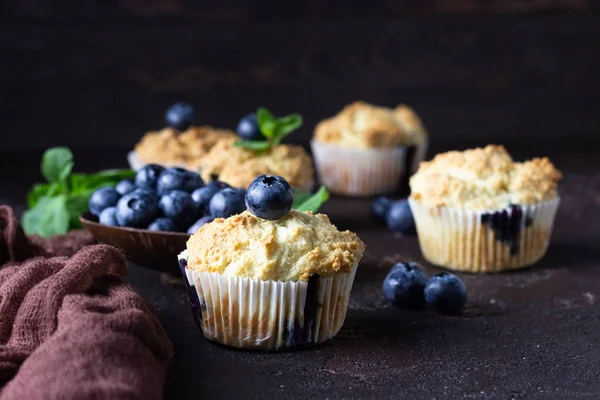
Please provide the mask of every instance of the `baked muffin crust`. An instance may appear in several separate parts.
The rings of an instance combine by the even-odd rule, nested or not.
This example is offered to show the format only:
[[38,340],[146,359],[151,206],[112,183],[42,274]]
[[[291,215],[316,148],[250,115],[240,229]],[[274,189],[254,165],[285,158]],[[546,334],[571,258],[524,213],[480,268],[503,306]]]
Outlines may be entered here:
[[148,163],[169,163],[181,165],[189,167],[196,164],[213,146],[221,140],[230,139],[237,137],[232,131],[206,126],[192,126],[182,133],[178,133],[175,129],[168,127],[156,132],[148,132],[135,147],[137,157],[142,161]]
[[187,243],[188,267],[193,270],[266,280],[293,281],[307,281],[312,274],[320,274],[323,278],[339,273],[348,273],[361,258],[366,246],[355,234],[349,231],[339,232],[326,215],[306,213],[292,210],[287,216],[275,221],[264,220],[256,217],[247,211],[226,219],[217,219],[203,226],[198,232],[191,236]]
[[393,109],[384,107],[375,106],[361,101],[357,101],[347,106],[333,117],[320,122],[315,129],[314,137],[316,141],[326,143],[355,148],[388,148],[420,144],[426,140],[427,133],[418,115],[409,107],[402,104]]
[[489,145],[484,148],[477,148],[461,152],[453,151],[436,155],[433,160],[421,163],[418,170],[410,179],[411,198],[432,207],[450,206],[468,209],[487,210],[502,209],[512,204],[519,205],[528,205],[558,197],[557,184],[562,175],[547,158],[537,158],[524,162],[514,162],[502,145]]
[[247,187],[257,176],[265,174],[278,175],[286,179],[292,187],[301,187],[310,183],[314,175],[314,171],[311,157],[301,146],[281,144],[269,150],[258,153],[243,148],[233,147],[238,138],[229,138],[220,141],[214,145],[208,153],[197,163],[192,165],[193,169],[200,169],[202,178],[206,182],[213,180],[213,176],[217,176],[219,180],[225,182],[234,187]]

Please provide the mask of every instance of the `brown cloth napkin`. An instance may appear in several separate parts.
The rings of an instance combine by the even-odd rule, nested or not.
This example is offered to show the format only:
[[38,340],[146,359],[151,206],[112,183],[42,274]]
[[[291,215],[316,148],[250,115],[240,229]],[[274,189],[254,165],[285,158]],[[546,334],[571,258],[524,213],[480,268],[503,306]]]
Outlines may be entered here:
[[19,225],[12,209],[6,206],[0,206],[0,400],[47,399],[161,399],[167,370],[173,353],[172,346],[151,307],[121,279],[126,273],[127,265],[123,255],[115,248],[103,245],[82,246],[92,241],[84,232],[73,233],[49,240],[28,238]]

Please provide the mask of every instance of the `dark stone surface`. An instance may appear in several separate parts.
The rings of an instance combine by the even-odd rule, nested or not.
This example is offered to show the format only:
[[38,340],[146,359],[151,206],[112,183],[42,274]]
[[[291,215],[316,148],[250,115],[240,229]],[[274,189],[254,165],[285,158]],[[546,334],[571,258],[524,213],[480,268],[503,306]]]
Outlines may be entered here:
[[[366,242],[368,249],[356,277],[346,322],[338,336],[330,342],[312,349],[270,354],[233,350],[205,341],[194,321],[183,282],[133,265],[127,278],[156,309],[175,347],[175,358],[170,370],[165,395],[166,399],[277,398],[439,398],[508,399],[512,398],[559,399],[600,398],[600,258],[600,162],[597,157],[597,145],[592,142],[545,141],[536,144],[534,149],[526,144],[504,143],[517,160],[539,154],[549,156],[566,175],[560,186],[562,200],[550,249],[546,257],[535,267],[517,272],[495,275],[460,274],[468,285],[469,299],[466,312],[458,317],[422,312],[397,310],[386,304],[381,291],[382,281],[391,265],[398,260],[415,260],[423,262],[416,237],[403,237],[389,232],[370,221],[368,200],[333,198],[323,209],[340,229],[353,229]],[[0,157],[0,175],[3,185],[0,200],[22,210],[26,191],[34,181],[39,180],[39,154],[16,153]],[[103,152],[75,151],[75,171],[85,171],[124,166],[126,149]],[[435,141],[430,153],[502,141],[499,137],[488,137],[477,143]],[[423,263],[430,274],[441,270]],[[20,174],[13,174],[15,165],[19,165]]]
[[[166,398],[191,398],[200,394],[203,399],[222,398],[439,398],[508,399],[512,398],[561,399],[600,397],[600,250],[597,245],[600,232],[600,175],[568,173],[561,187],[562,199],[551,247],[546,257],[537,266],[522,271],[495,275],[459,274],[468,285],[469,297],[467,309],[461,316],[447,316],[421,311],[401,311],[386,305],[381,290],[383,278],[392,264],[399,260],[417,260],[423,262],[416,237],[404,237],[390,233],[374,225],[369,219],[368,201],[334,198],[323,208],[338,227],[354,229],[369,246],[356,278],[346,322],[339,335],[330,342],[313,349],[285,353],[265,354],[228,349],[205,340],[193,321],[184,286],[134,265],[128,279],[158,310],[162,321],[175,345],[175,356],[166,390]],[[430,275],[440,270],[424,263]]]

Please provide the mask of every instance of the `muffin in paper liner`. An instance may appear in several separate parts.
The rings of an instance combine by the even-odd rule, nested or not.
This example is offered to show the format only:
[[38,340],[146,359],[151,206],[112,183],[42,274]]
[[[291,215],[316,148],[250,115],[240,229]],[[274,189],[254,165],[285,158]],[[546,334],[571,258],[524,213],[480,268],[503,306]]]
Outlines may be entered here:
[[178,257],[195,319],[207,339],[229,346],[246,349],[267,351],[288,350],[313,346],[333,338],[339,331],[345,320],[350,294],[358,264],[354,265],[350,272],[323,278],[318,275],[312,275],[308,281],[281,281],[253,279],[248,277],[229,276],[215,272],[199,272],[187,268],[187,255],[185,251]]
[[320,182],[335,194],[365,197],[396,192],[412,173],[417,169],[420,162],[424,160],[428,147],[427,139],[418,145],[392,148],[352,148],[311,140],[311,147]]
[[555,216],[560,202],[559,198],[526,206],[514,205],[502,210],[490,211],[472,210],[449,207],[428,207],[409,197],[409,202],[415,221],[420,246],[424,257],[433,264],[457,271],[491,273],[527,267],[539,261],[545,254],[549,245]]

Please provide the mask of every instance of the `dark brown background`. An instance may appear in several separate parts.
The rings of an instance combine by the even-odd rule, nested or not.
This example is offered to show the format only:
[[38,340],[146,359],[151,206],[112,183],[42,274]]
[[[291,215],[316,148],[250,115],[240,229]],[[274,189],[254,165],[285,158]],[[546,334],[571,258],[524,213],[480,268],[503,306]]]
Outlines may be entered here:
[[277,113],[302,112],[307,123],[291,140],[305,144],[317,120],[337,112],[343,104],[359,99],[386,105],[407,102],[422,115],[435,141],[453,141],[459,139],[480,145],[492,141],[534,140],[591,139],[600,125],[600,18],[598,1],[573,0],[403,1],[386,0],[327,2],[315,0],[300,2],[230,0],[226,1],[140,0],[91,1],[5,0],[0,7],[0,88],[2,151],[39,150],[58,143],[78,149],[130,149],[146,130],[160,128],[165,108],[174,101],[188,101],[198,107],[199,122],[233,128],[239,117],[263,104]]

